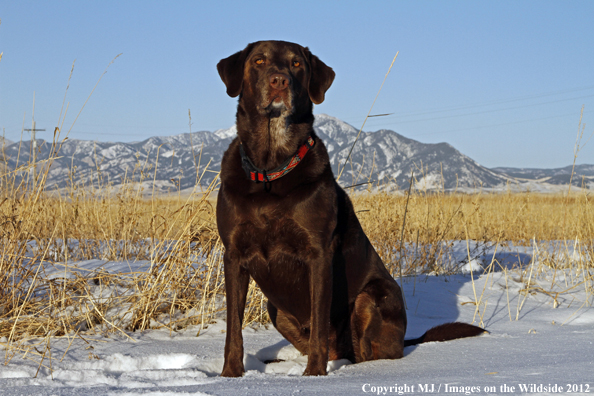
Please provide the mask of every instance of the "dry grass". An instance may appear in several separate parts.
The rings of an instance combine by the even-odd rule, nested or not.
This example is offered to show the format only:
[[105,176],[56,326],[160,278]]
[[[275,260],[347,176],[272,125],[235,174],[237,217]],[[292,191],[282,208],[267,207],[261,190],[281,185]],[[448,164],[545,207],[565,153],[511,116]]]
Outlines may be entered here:
[[[500,194],[453,194],[416,192],[411,194],[404,232],[404,241],[409,244],[418,245],[420,249],[434,249],[431,253],[416,255],[435,262],[416,263],[435,270],[440,254],[447,253],[443,246],[454,241],[469,239],[487,245],[507,241],[519,246],[530,246],[535,241],[551,241],[576,240],[590,247],[594,241],[594,199],[586,193],[575,193],[569,197],[560,195],[530,193]],[[365,231],[384,261],[389,266],[397,265],[399,254],[394,248],[400,238],[404,215],[406,196],[386,193],[358,194],[353,197],[355,209]],[[410,263],[406,266],[410,271],[418,265]]]

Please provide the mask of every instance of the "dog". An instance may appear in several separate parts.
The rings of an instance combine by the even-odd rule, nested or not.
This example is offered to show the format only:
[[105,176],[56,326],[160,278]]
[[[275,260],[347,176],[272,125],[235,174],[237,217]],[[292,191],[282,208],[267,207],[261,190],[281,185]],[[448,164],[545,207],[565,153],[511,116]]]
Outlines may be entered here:
[[230,97],[239,97],[236,117],[237,135],[223,156],[220,175],[221,182],[216,209],[218,230],[225,248],[224,267],[227,308],[227,329],[222,376],[235,377],[244,374],[242,326],[249,280],[253,278],[268,299],[267,309],[274,327],[303,354],[309,355],[304,375],[326,375],[328,360],[347,359],[353,362],[402,358],[404,346],[430,341],[440,341],[476,335],[484,332],[482,328],[462,323],[451,323],[433,328],[417,340],[404,341],[407,322],[401,289],[388,271],[363,231],[347,195],[335,180],[326,148],[313,129],[313,104],[321,104],[335,77],[334,71],[306,48],[294,43],[279,41],[259,41],[220,61],[217,69]]

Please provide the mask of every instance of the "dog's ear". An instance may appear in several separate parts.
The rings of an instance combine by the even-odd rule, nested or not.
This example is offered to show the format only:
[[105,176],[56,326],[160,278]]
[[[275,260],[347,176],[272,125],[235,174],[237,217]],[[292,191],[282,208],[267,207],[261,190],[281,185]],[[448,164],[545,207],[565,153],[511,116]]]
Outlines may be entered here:
[[253,47],[254,43],[250,43],[245,49],[234,54],[220,61],[217,65],[218,72],[227,89],[227,94],[231,97],[237,97],[242,91],[244,68],[245,61]]
[[331,85],[335,77],[334,71],[317,57],[310,52],[308,48],[305,49],[309,57],[310,71],[310,78],[308,88],[309,97],[314,104],[320,104],[324,101],[325,93]]

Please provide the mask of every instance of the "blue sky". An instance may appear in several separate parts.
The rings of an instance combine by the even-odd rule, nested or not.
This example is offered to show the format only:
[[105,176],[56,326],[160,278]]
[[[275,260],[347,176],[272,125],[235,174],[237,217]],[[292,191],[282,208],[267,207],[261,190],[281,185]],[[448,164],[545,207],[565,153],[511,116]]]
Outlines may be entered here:
[[[396,52],[400,52],[372,113],[395,113],[391,116],[368,119],[364,131],[391,129],[407,137],[427,143],[447,142],[484,166],[555,167],[571,165],[581,109],[584,104],[585,137],[594,132],[594,1],[290,1],[166,1],[4,1],[0,5],[0,127],[8,140],[20,140],[22,127],[30,129],[34,91],[36,127],[52,131],[58,122],[72,64],[76,60],[66,99],[68,108],[63,129],[68,130],[107,65],[122,52],[103,77],[70,132],[69,138],[106,141],[139,141],[155,135],[173,135],[190,131],[188,109],[192,116],[192,131],[224,129],[233,125],[236,100],[228,97],[216,71],[216,62],[256,40],[271,39],[293,41],[308,47],[337,72],[335,82],[314,112],[332,115],[360,128]],[[579,154],[577,163],[594,163],[594,139]],[[38,137],[50,138],[50,132],[39,132]]]

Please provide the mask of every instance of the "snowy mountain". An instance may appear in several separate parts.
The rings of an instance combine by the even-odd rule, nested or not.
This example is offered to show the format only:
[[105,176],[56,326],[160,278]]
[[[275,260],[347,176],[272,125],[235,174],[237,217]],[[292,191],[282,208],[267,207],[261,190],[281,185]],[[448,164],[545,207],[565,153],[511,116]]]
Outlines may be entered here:
[[571,179],[572,185],[580,187],[583,186],[594,185],[594,165],[583,164],[581,165],[576,165],[574,169],[572,165],[560,168],[549,169],[527,168],[512,168],[504,167],[492,168],[492,170],[497,172],[522,181],[537,181],[555,185],[568,185]]
[[[57,158],[53,160],[46,184],[47,188],[64,188],[72,181],[105,185],[109,183],[117,187],[124,178],[142,182],[152,189],[154,179],[155,188],[161,192],[189,189],[194,187],[199,177],[202,186],[211,182],[219,171],[222,155],[236,134],[236,126],[212,132],[204,131],[164,137],[152,137],[141,142],[124,143],[120,142],[102,142],[68,139],[62,144]],[[362,132],[349,161],[340,179],[342,186],[364,183],[370,180],[407,188],[412,170],[414,172],[416,188],[474,189],[479,188],[495,188],[517,178],[535,180],[540,173],[519,169],[505,168],[487,169],[446,143],[426,144],[404,137],[391,130],[380,130],[376,132]],[[314,130],[327,146],[335,176],[343,166],[359,130],[333,117],[324,114],[315,116]],[[14,143],[5,146],[2,162],[11,170],[31,161],[31,141],[25,141],[20,144]],[[47,160],[52,144],[37,139],[38,152],[37,161]],[[560,171],[551,178],[565,174]]]
[[[352,154],[352,167],[349,160],[341,180],[342,184],[349,185],[364,182],[371,175],[371,180],[395,181],[398,186],[407,188],[412,170],[414,171],[416,188],[437,188],[454,189],[458,187],[467,188],[494,187],[506,184],[507,178],[482,166],[463,154],[447,143],[427,144],[410,139],[390,130],[380,130],[376,132],[362,132]],[[333,169],[338,174],[338,165],[343,166],[353,143],[358,133],[357,129],[335,118],[325,115],[317,115],[314,127],[319,136],[325,141]]]

